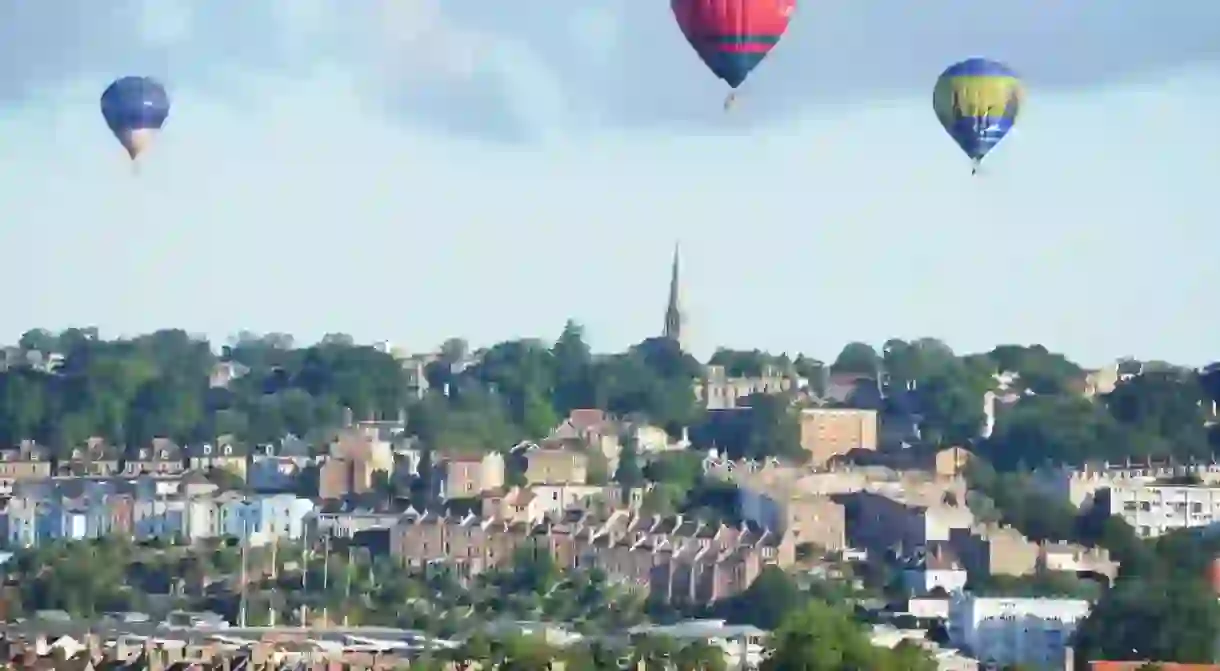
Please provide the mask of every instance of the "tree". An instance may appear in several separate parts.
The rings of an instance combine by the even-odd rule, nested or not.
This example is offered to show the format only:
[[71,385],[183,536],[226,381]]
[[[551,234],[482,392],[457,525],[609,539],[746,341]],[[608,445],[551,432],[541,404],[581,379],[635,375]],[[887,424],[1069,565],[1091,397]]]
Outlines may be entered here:
[[979,453],[987,457],[998,470],[1015,470],[1049,464],[1081,464],[1087,461],[1117,461],[1134,456],[1146,456],[1141,443],[1128,433],[1102,408],[1085,399],[1067,396],[1031,396],[1023,399],[999,416],[993,436],[980,446]]
[[695,642],[682,647],[673,657],[673,661],[678,671],[727,671],[727,666],[724,651],[720,648],[705,642]]
[[870,345],[860,342],[851,342],[846,345],[832,364],[831,369],[837,373],[851,373],[871,375],[876,374],[882,360],[875,349]]
[[573,409],[592,407],[595,402],[593,390],[593,358],[590,348],[584,339],[584,328],[570,319],[551,349],[555,370],[555,406],[559,413],[566,415]]
[[811,601],[807,606],[788,617],[772,636],[773,652],[759,665],[760,671],[853,671],[876,668],[882,655],[871,644],[866,636],[848,614],[824,602]]
[[1209,413],[1203,407],[1205,391],[1195,374],[1172,371],[1144,373],[1122,382],[1103,399],[1107,410],[1126,429],[1139,436],[1147,446],[1145,451],[1158,456],[1172,456],[1183,459],[1211,457],[1205,424]]
[[793,361],[793,370],[797,376],[805,379],[808,383],[812,392],[819,397],[825,395],[826,389],[826,374],[828,370],[823,361],[801,354]]
[[986,355],[993,362],[998,372],[1015,372],[1019,377],[1018,381],[1022,388],[1027,389],[1039,395],[1071,393],[1085,377],[1083,369],[1060,354],[1050,352],[1042,345],[1023,346],[1019,345],[999,345]]
[[798,421],[789,396],[785,394],[754,394],[743,400],[741,404],[750,406],[748,437],[740,456],[755,459],[775,457],[798,460],[805,458],[806,453],[800,444],[800,431]]
[[585,452],[586,460],[586,475],[588,484],[595,485],[603,485],[608,484],[610,480],[609,465],[607,458],[602,452],[596,449],[592,449]]
[[921,434],[924,440],[937,445],[958,445],[967,444],[979,436],[985,418],[982,399],[986,386],[957,361],[941,370],[919,381],[915,391],[921,416]]
[[929,657],[928,652],[917,643],[908,639],[903,639],[887,654],[882,653],[883,661],[882,668],[894,671],[936,671],[939,667],[935,660]]
[[59,344],[57,337],[48,330],[39,328],[29,330],[22,334],[18,343],[18,347],[25,352],[39,352],[46,354],[57,352]]
[[636,487],[642,485],[645,479],[638,452],[636,440],[624,440],[621,452],[620,451],[618,466],[613,478],[615,482],[625,487]]
[[774,630],[781,626],[788,617],[804,608],[809,600],[791,577],[780,568],[773,566],[767,566],[744,592],[727,600],[716,608],[717,616],[735,624],[748,624],[767,630]]
[[1119,578],[1114,587],[1105,594],[1078,629],[1076,648],[1079,659],[1131,659],[1170,660],[1181,663],[1209,663],[1214,659],[1216,634],[1220,629],[1220,609],[1214,592],[1198,577],[1172,575],[1135,580]]
[[709,365],[723,366],[727,377],[761,377],[767,374],[785,373],[792,372],[793,364],[786,356],[777,356],[757,349],[748,351],[719,348],[708,361]]
[[595,369],[596,380],[593,391],[598,405],[621,417],[639,413],[674,434],[680,433],[681,428],[690,425],[698,416],[691,382],[701,373],[701,367],[695,359],[682,351],[678,343],[666,338],[650,338],[632,347],[627,352],[601,360]]

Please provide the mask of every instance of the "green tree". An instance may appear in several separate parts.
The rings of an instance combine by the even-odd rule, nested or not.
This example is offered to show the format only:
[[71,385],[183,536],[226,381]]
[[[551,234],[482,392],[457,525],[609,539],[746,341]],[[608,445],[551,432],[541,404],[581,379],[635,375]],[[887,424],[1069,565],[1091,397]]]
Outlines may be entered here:
[[675,434],[699,418],[692,387],[693,380],[701,374],[701,367],[695,359],[682,351],[676,342],[666,338],[650,338],[632,347],[625,353],[602,359],[595,368],[595,394],[598,406],[620,416],[640,414]]
[[684,646],[677,651],[673,658],[673,662],[678,671],[727,671],[727,665],[724,652],[721,648],[705,642],[696,642]]
[[744,592],[727,600],[716,608],[717,616],[735,624],[749,624],[763,629],[774,630],[781,626],[787,618],[806,607],[809,599],[790,576],[777,566],[767,566]]
[[772,636],[772,653],[760,665],[760,671],[854,671],[877,668],[882,662],[882,652],[873,647],[865,634],[848,614],[824,602],[812,601],[803,608],[790,615]]
[[1220,609],[1214,592],[1198,577],[1174,575],[1162,577],[1144,577],[1140,579],[1125,579],[1121,576],[1113,588],[1104,595],[1078,629],[1076,647],[1078,659],[1132,659],[1171,660],[1181,663],[1211,663],[1214,657],[1216,636],[1220,629]]
[[1147,456],[1146,446],[1138,441],[1101,407],[1082,398],[1050,395],[1026,397],[1000,415],[993,436],[980,446],[980,451],[998,470],[1019,470],[1049,464],[1078,464],[1098,460],[1118,461],[1130,457]]
[[1208,458],[1211,454],[1207,436],[1206,423],[1210,409],[1203,409],[1205,393],[1197,375],[1192,372],[1165,371],[1144,373],[1121,383],[1103,399],[1105,406],[1126,431],[1138,437],[1143,452],[1153,456],[1183,459]]
[[879,668],[895,671],[935,671],[940,667],[918,643],[910,640],[903,640],[887,653],[881,653],[882,663]]
[[58,352],[59,343],[58,338],[47,329],[37,328],[29,330],[22,334],[18,343],[18,347],[25,352],[35,351],[46,354]]
[[593,357],[589,346],[584,339],[584,328],[570,319],[565,325],[561,334],[551,349],[555,372],[554,406],[559,413],[565,415],[574,409],[593,407],[595,403],[593,383]]
[[724,367],[726,375],[730,377],[761,377],[765,374],[786,373],[793,372],[793,363],[784,356],[778,356],[759,350],[736,350],[724,348],[719,348],[708,361],[708,365],[716,365]]
[[753,394],[741,402],[751,408],[748,417],[748,437],[740,456],[755,459],[771,457],[782,457],[788,459],[801,460],[805,458],[807,453],[800,445],[800,431],[796,413],[791,404],[791,397],[785,394]]
[[846,345],[837,357],[831,367],[834,372],[839,373],[876,374],[882,360],[876,350],[870,345],[860,342],[851,342]]
[[1012,372],[1018,374],[1021,387],[1040,395],[1073,393],[1079,386],[1085,375],[1083,369],[1060,354],[1050,352],[1042,345],[1023,346],[1019,345],[1000,345],[987,354],[999,372]]
[[618,466],[613,479],[624,487],[636,487],[641,485],[645,482],[644,472],[640,462],[640,456],[638,452],[638,447],[635,440],[630,439],[624,441],[620,452]]

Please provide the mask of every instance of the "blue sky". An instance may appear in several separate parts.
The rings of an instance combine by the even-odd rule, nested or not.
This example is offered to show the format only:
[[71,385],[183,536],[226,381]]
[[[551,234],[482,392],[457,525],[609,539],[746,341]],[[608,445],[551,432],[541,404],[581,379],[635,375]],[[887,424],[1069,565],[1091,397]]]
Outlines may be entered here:
[[[674,28],[665,3],[435,0],[295,0],[290,3],[241,3],[236,0],[43,0],[0,5],[0,190],[6,221],[0,232],[9,294],[0,327],[10,340],[31,326],[97,325],[109,336],[173,325],[219,338],[242,329],[288,331],[306,339],[337,330],[422,351],[455,334],[480,344],[523,335],[554,336],[569,316],[584,323],[595,346],[614,349],[660,331],[672,243],[683,242],[685,293],[696,354],[723,345],[833,355],[846,341],[932,335],[966,351],[1001,342],[1041,342],[1095,365],[1122,354],[1203,364],[1218,350],[1214,318],[1220,244],[1214,201],[1220,169],[1220,130],[1210,114],[1220,103],[1220,4],[939,0],[930,7],[895,0],[803,4],[786,39],[749,81],[732,115],[721,112],[724,89],[701,65]],[[945,64],[976,54],[1005,60],[1025,75],[1031,98],[1019,125],[976,178],[930,112],[930,86]],[[127,73],[164,77],[176,106],[137,179],[99,117],[96,98],[111,79]]]

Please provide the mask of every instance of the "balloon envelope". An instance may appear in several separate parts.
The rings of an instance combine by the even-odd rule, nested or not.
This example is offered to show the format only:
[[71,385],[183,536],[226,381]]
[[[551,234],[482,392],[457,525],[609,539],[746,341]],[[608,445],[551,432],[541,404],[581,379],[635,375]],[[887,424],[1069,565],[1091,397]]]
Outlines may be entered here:
[[671,0],[671,9],[683,34],[709,69],[732,88],[739,87],[779,41],[787,29],[797,0]]
[[146,77],[127,76],[116,80],[107,87],[100,99],[101,112],[108,126],[133,160],[149,146],[168,118],[170,107],[169,97],[164,87],[156,80]]
[[939,76],[934,89],[933,106],[940,123],[959,146],[974,161],[979,162],[1009,133],[1016,121],[1024,95],[1022,84],[1014,71],[1002,63],[981,58],[973,58],[952,65]]

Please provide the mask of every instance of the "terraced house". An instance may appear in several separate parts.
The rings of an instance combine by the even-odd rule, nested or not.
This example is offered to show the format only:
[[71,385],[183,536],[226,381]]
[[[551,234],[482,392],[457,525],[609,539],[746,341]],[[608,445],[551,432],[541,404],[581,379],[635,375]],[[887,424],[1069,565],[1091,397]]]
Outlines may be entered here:
[[600,520],[578,511],[532,523],[468,514],[463,517],[433,511],[411,512],[403,517],[391,533],[391,551],[406,567],[426,570],[445,569],[463,579],[510,564],[520,551],[548,553],[560,567],[577,569],[601,569],[614,579],[666,600],[705,604],[743,592],[768,563],[787,565],[794,561],[795,549],[790,540],[756,525],[725,526],[677,516],[667,517],[635,515],[620,511]]

